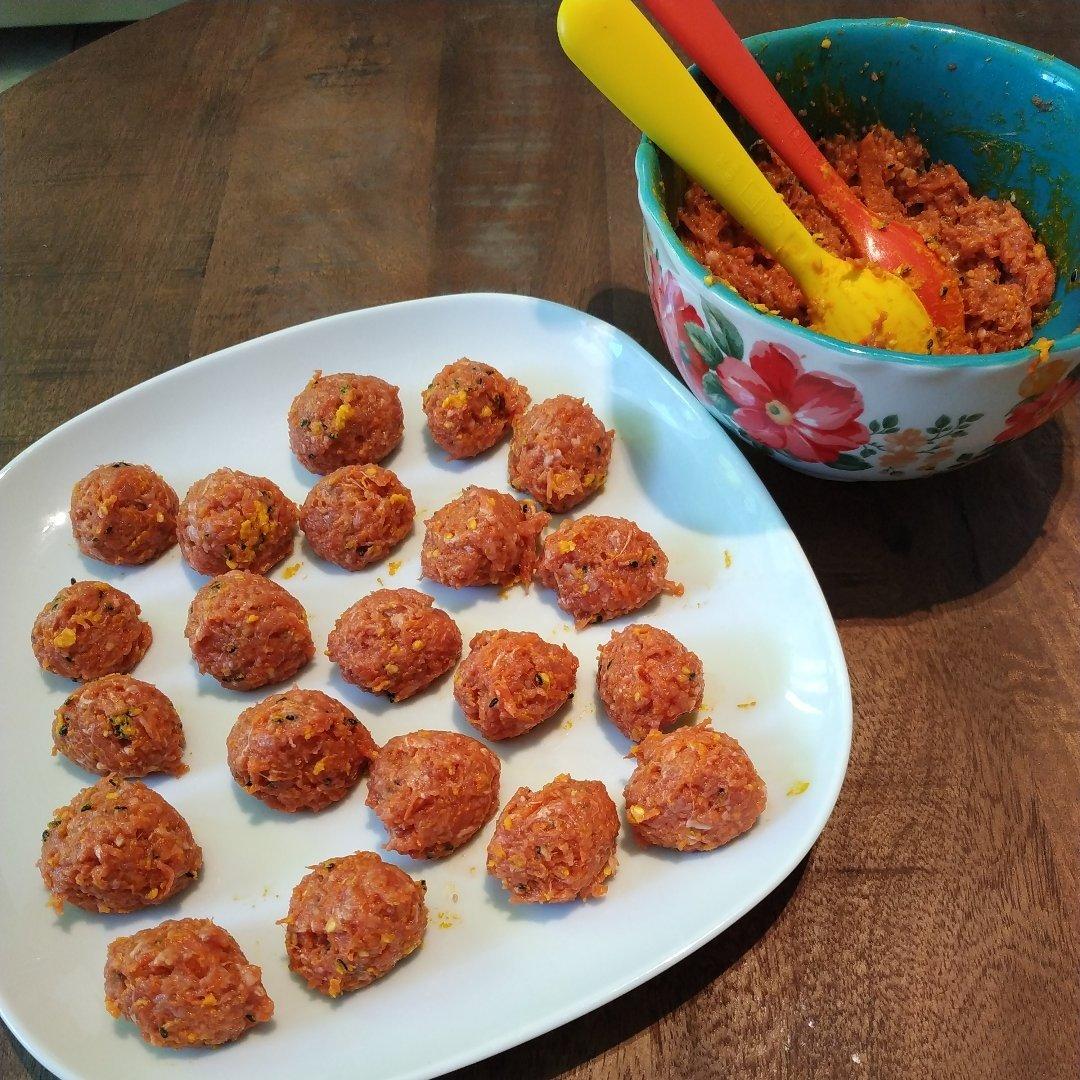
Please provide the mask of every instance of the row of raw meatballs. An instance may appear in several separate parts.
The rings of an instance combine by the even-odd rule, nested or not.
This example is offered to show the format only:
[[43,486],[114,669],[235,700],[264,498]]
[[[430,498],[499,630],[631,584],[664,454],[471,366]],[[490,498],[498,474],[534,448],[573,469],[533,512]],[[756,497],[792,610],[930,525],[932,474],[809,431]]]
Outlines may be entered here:
[[[69,513],[77,542],[85,555],[113,564],[137,565],[151,560],[179,541],[185,558],[198,571],[210,575],[241,567],[264,574],[290,552],[297,519],[296,508],[269,479],[221,469],[193,485],[181,503],[167,482],[148,467],[118,462],[95,469],[74,486]],[[288,415],[290,445],[307,469],[327,477],[312,490],[300,514],[300,523],[317,553],[353,571],[381,557],[408,533],[415,512],[410,494],[391,471],[376,467],[403,439],[403,415],[397,388],[374,376],[346,373],[324,376],[319,371],[293,402]],[[454,458],[473,456],[493,446],[512,428],[509,462],[510,482],[549,511],[566,512],[603,486],[610,461],[613,437],[585,402],[562,394],[526,410],[530,397],[523,387],[488,366],[464,358],[442,369],[422,395],[432,438]]]
[[[270,698],[242,714],[228,739],[230,767],[243,786],[281,809],[295,809],[296,775],[280,777],[265,765],[287,739],[298,745],[317,738],[329,752],[306,771],[302,786],[311,805],[312,780],[327,771],[337,787],[353,787],[370,764],[367,801],[391,834],[386,847],[417,858],[443,858],[473,837],[498,808],[500,766],[495,755],[475,739],[450,731],[420,731],[393,738],[379,751],[365,728],[340,703],[317,691],[294,690]],[[59,911],[65,902],[99,913],[124,913],[166,902],[193,882],[202,871],[202,854],[184,818],[156,792],[141,783],[110,774],[57,810],[44,831],[39,869]],[[105,975],[106,1008],[135,1022],[146,1041],[162,1046],[218,1045],[236,1038],[274,1013],[257,968],[249,964],[234,939],[207,919],[182,919],[161,924],[109,944]],[[289,966],[313,988],[332,997],[370,984],[421,945],[427,922],[423,883],[371,852],[359,852],[316,864],[293,890],[284,924]],[[683,850],[712,850],[750,828],[765,807],[766,788],[739,743],[703,724],[650,733],[632,752],[639,762],[625,790],[627,820],[640,841]],[[574,780],[564,773],[537,791],[520,787],[501,812],[487,851],[487,871],[500,881],[514,903],[564,902],[603,896],[617,867],[618,813],[602,782]]]
[[[340,467],[313,486],[299,511],[271,479],[223,468],[194,483],[180,506],[177,527],[170,525],[176,514],[165,506],[166,494],[175,505],[175,496],[163,479],[147,466],[118,463],[98,467],[74,486],[70,519],[81,550],[105,557],[98,544],[105,532],[146,553],[151,535],[158,551],[176,535],[188,564],[201,573],[219,576],[237,568],[265,575],[291,553],[298,523],[317,555],[344,568],[356,571],[388,556],[411,532],[416,511],[412,495],[393,472],[373,463]],[[532,503],[492,489],[470,486],[426,520],[420,567],[424,578],[449,587],[527,584],[536,576],[556,593],[560,605],[581,626],[635,610],[662,592],[681,593],[681,586],[667,579],[668,558],[651,535],[624,518],[590,515],[562,524],[540,542],[551,516]]]
[[[530,394],[521,384],[490,366],[464,357],[444,367],[421,394],[430,437],[453,459],[471,458],[490,449],[511,432],[508,467],[510,482],[552,512],[566,512],[602,487],[607,474],[614,432],[606,429],[585,402],[563,394],[530,407]],[[294,399],[288,414],[289,441],[297,459],[310,471],[326,475],[345,465],[380,462],[401,442],[405,426],[397,388],[374,376],[345,373],[325,376],[317,370],[303,391]]]

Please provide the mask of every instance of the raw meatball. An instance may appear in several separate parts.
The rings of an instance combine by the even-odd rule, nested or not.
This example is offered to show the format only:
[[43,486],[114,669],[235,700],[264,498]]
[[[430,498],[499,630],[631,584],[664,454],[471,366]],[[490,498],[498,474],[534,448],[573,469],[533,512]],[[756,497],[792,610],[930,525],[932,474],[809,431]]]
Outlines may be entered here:
[[609,641],[600,647],[597,680],[598,691],[611,721],[629,738],[638,741],[651,731],[668,729],[682,717],[700,707],[703,691],[703,668],[700,658],[666,631],[644,624],[638,624],[613,633]]
[[537,792],[520,787],[502,812],[488,849],[487,872],[499,879],[514,903],[550,903],[604,896],[608,881],[617,868],[616,842],[619,826],[617,810],[604,785],[598,781],[577,781],[563,773]]
[[311,988],[333,997],[360,988],[389,972],[399,961],[420,947],[426,928],[425,886],[397,867],[385,862],[373,852],[359,852],[345,857],[329,859],[313,867],[293,890],[286,920],[286,944],[290,969],[298,973]]
[[509,480],[514,487],[531,495],[548,510],[561,513],[575,507],[604,485],[610,461],[614,431],[606,429],[587,404],[581,398],[559,395],[530,408],[514,422],[509,452]]
[[378,751],[368,729],[342,704],[321,691],[293,689],[274,695],[242,712],[227,737],[228,764],[235,780],[244,790],[276,809],[292,812],[300,810],[318,811],[341,800],[356,786],[363,772]]
[[559,710],[574,693],[578,658],[567,647],[547,642],[536,633],[497,630],[478,633],[470,643],[470,652],[454,675],[454,695],[469,722],[489,739],[500,740],[520,735],[532,729]]
[[178,517],[178,537],[182,553],[189,564],[204,575],[219,575],[233,569],[242,569],[261,574],[268,572],[291,552],[297,523],[297,508],[271,480],[223,467],[192,485],[180,506]]
[[181,721],[169,698],[154,686],[124,674],[112,674],[87,683],[70,695],[56,711],[52,730],[54,749],[89,771],[104,775],[115,773],[127,777],[140,777],[157,771],[179,776],[187,770],[182,761],[185,739]]
[[701,724],[664,733],[652,732],[632,752],[639,762],[625,789],[626,815],[637,837],[642,843],[681,850],[706,851],[716,849],[749,829],[766,807],[766,787],[746,753],[735,739]]
[[208,919],[186,918],[166,921],[127,937],[117,938],[108,945],[105,973],[105,1007],[114,1018],[125,1017],[138,1027],[144,1040],[155,1046],[171,1047],[216,1046],[235,1040],[258,1023],[269,1021],[275,1008],[262,983],[260,967],[250,964],[233,936]]
[[573,616],[579,629],[591,623],[612,619],[640,608],[661,593],[683,595],[683,586],[667,579],[668,559],[653,537],[629,520],[603,516],[585,516],[577,520],[565,521],[544,540],[537,576],[543,584],[555,590],[559,606]]
[[37,616],[32,629],[31,644],[39,664],[46,670],[74,680],[92,680],[108,674],[129,672],[139,663],[152,643],[151,627],[140,619],[141,608],[129,595],[106,583],[95,581],[74,581],[69,586],[62,588]]
[[41,857],[37,864],[58,913],[66,902],[99,913],[125,913],[163,903],[192,883],[202,868],[202,853],[183,817],[161,796],[138,781],[128,781],[112,774],[76,795],[69,804],[56,810],[44,831]]
[[344,465],[381,462],[402,440],[404,428],[403,412],[396,387],[374,376],[343,373],[324,376],[317,370],[307,385],[293,401],[288,416],[290,446],[302,465],[314,473],[327,474]]
[[117,462],[94,469],[73,486],[70,504],[70,518],[74,537],[81,551],[89,557],[115,565],[137,565],[158,557],[176,542],[177,495],[163,478],[147,466]]
[[378,589],[350,607],[339,617],[328,638],[327,653],[332,663],[337,663],[345,680],[371,693],[384,694],[393,702],[405,700],[425,688],[455,664],[461,653],[461,635],[452,618],[440,609],[435,608],[431,597],[414,589]]
[[513,420],[525,409],[529,401],[528,392],[516,380],[506,377],[490,366],[463,358],[444,367],[422,393],[422,401],[432,438],[453,459],[472,457],[490,448],[500,441]]
[[249,690],[288,680],[312,659],[315,650],[305,612],[299,601],[278,584],[256,573],[234,570],[210,581],[197,592],[190,606],[185,632],[193,656],[201,672],[212,676],[226,689]]
[[438,858],[446,856],[471,839],[498,808],[500,765],[498,758],[477,740],[455,732],[422,730],[390,739],[381,749],[370,773],[366,803],[379,817],[390,836],[386,849],[418,858]]
[[427,527],[421,554],[422,576],[451,588],[492,584],[506,586],[521,582],[527,585],[532,579],[538,556],[538,539],[550,516],[536,509],[534,504],[491,489],[470,486],[457,498],[439,510],[425,522]]
[[311,489],[301,509],[300,526],[312,547],[319,556],[349,570],[358,570],[384,557],[408,535],[412,528],[415,510],[411,494],[393,472],[374,464],[346,466],[336,470],[321,480]]

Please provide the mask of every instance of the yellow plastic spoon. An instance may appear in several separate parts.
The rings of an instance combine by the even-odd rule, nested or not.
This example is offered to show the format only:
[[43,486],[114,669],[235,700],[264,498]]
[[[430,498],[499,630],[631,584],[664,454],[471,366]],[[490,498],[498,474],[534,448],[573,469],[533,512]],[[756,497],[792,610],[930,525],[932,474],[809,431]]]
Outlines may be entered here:
[[778,195],[681,62],[630,0],[562,0],[558,15],[558,36],[568,57],[625,116],[703,186],[796,280],[806,296],[814,330],[844,341],[914,353],[930,353],[936,341],[935,326],[912,288],[899,277],[875,267],[857,267],[821,248]]

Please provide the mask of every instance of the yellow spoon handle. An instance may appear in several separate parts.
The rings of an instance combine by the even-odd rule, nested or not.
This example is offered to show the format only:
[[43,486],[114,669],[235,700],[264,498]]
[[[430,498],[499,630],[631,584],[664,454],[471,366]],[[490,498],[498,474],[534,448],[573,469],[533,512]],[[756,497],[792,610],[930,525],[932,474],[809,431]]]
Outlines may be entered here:
[[809,292],[814,287],[813,262],[831,258],[818,245],[778,195],[681,62],[630,0],[562,0],[557,23],[561,46],[575,65],[624,115],[714,196]]

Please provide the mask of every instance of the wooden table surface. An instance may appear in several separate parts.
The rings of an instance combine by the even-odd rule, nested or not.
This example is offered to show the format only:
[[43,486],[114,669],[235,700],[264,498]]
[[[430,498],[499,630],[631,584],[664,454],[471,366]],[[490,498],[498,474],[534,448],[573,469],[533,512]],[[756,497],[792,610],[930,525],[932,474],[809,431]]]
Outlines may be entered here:
[[[581,307],[615,323],[662,356],[642,280],[640,227],[631,169],[634,134],[569,66],[555,44],[553,4],[480,0],[229,2],[189,4],[95,42],[0,97],[0,245],[4,387],[0,431],[4,460],[86,407],[188,359],[315,316],[411,297],[473,289],[529,293]],[[854,686],[855,732],[850,770],[834,816],[809,857],[775,893],[715,941],[643,987],[549,1035],[457,1074],[462,1078],[836,1077],[1076,1077],[1080,1071],[1080,662],[1080,507],[1074,490],[1080,417],[1074,404],[1056,421],[966,471],[914,483],[845,485],[808,479],[766,462],[755,464],[806,549],[839,624]],[[853,0],[724,0],[732,21],[746,33],[831,15],[900,14],[953,21],[1080,60],[1080,4],[1055,0],[858,3]],[[0,1035],[0,1077],[47,1076],[4,1030]]]

